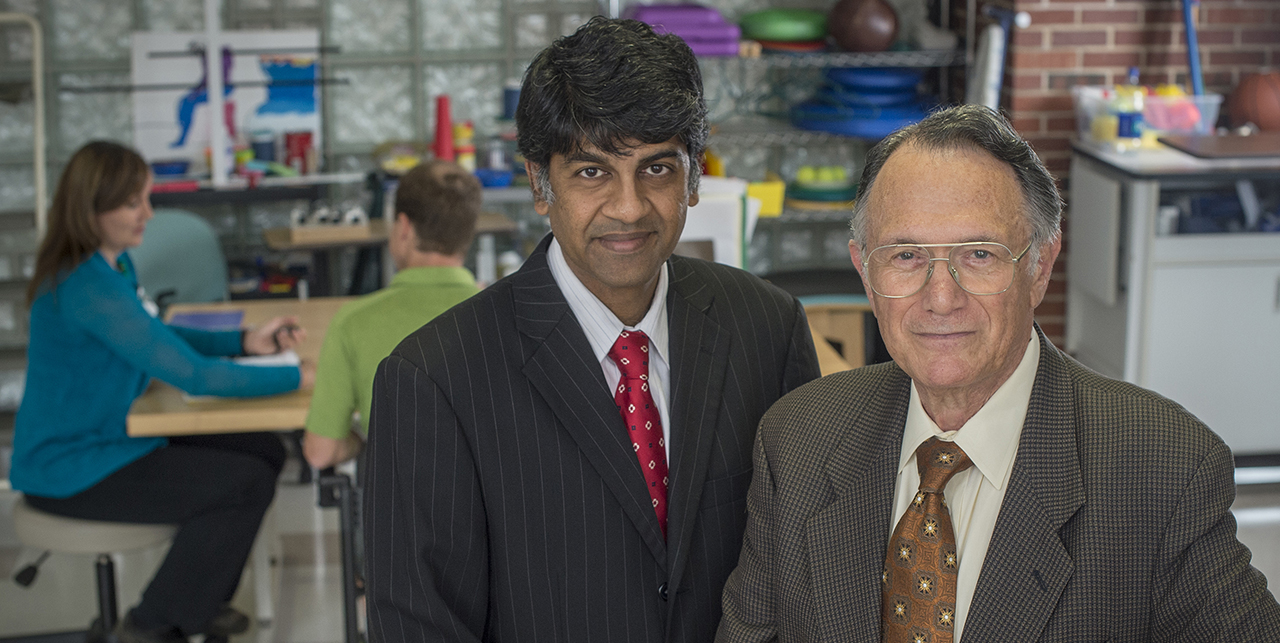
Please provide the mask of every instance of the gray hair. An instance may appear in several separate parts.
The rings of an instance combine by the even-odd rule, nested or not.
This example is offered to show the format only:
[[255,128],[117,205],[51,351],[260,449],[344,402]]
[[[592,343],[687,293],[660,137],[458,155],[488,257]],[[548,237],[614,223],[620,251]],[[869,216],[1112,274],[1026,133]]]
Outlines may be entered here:
[[537,165],[535,176],[531,178],[535,188],[535,195],[544,201],[549,205],[554,203],[555,199],[555,195],[549,177],[549,169],[548,165]]
[[1022,192],[1024,216],[1032,232],[1028,265],[1033,273],[1039,261],[1041,248],[1050,243],[1059,235],[1063,202],[1053,177],[1035,152],[1002,115],[983,105],[964,105],[938,111],[921,121],[891,134],[871,149],[867,155],[849,225],[852,238],[859,246],[863,254],[867,252],[868,203],[877,175],[893,152],[908,143],[926,150],[951,150],[965,148],[976,148],[986,151],[1013,170]]

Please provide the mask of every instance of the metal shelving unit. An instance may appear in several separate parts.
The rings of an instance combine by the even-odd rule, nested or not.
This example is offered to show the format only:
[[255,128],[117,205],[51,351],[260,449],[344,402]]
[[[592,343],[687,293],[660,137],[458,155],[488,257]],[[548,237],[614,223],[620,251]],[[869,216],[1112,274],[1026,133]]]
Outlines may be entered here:
[[[713,130],[713,135],[720,144],[735,145],[788,146],[827,143],[847,138],[840,135],[796,129],[787,122],[784,116],[791,103],[801,95],[810,91],[821,82],[821,70],[828,68],[913,68],[936,69],[964,66],[966,59],[965,51],[956,50],[893,51],[869,53],[853,53],[843,52],[787,55],[769,54],[751,58],[703,58],[704,77],[714,73],[713,83],[720,83],[722,89],[727,85],[727,99],[735,103],[732,116],[721,121]],[[947,83],[939,81],[939,95],[944,103],[947,99]],[[797,88],[788,92],[788,86]]]
[[[791,125],[786,115],[792,105],[810,95],[824,81],[823,68],[908,68],[941,69],[965,66],[966,54],[962,49],[948,50],[902,51],[867,53],[768,54],[753,58],[700,59],[712,100],[718,100],[717,107],[732,106],[729,117],[720,119],[713,127],[710,144],[719,148],[734,148],[754,153],[765,149],[767,168],[785,175],[785,159],[798,148],[824,147],[852,156],[855,177],[861,156],[874,141],[825,132],[799,129]],[[757,272],[847,266],[848,261],[841,237],[849,215],[848,208],[825,210],[786,209],[780,217],[760,219],[756,230],[759,240],[752,242],[747,266]],[[947,101],[947,83],[944,77],[936,79],[941,101]]]
[[792,69],[838,67],[918,67],[923,68],[956,66],[964,63],[965,55],[963,51],[955,50],[920,50],[918,51],[892,51],[868,53],[852,53],[846,52],[785,55],[779,54],[767,54],[753,58],[742,58],[734,59],[745,65],[758,65],[773,69]]
[[785,207],[782,214],[778,217],[773,219],[761,219],[775,221],[781,223],[834,223],[847,224],[851,214],[851,208],[835,209],[803,209],[792,207]]
[[800,146],[834,142],[846,137],[825,132],[797,129],[782,119],[759,118],[736,119],[713,125],[711,135],[713,143],[724,145],[793,146]]

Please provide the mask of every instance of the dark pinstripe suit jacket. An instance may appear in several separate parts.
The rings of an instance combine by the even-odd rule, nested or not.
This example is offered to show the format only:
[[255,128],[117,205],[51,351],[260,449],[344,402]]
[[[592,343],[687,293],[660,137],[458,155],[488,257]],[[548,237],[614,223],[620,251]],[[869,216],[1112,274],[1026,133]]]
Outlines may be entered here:
[[[962,643],[1045,641],[1243,641],[1280,639],[1280,611],[1261,574],[1249,565],[1250,552],[1235,539],[1235,521],[1229,512],[1234,496],[1232,456],[1220,439],[1178,405],[1151,392],[1096,375],[1041,338],[1041,358],[1013,470],[985,561],[961,561],[983,566],[962,634]],[[784,397],[762,420],[748,505],[750,516],[740,563],[725,588],[724,619],[716,641],[880,641],[880,579],[889,534],[894,485],[909,396],[909,378],[893,363],[827,376]]]
[[740,270],[680,257],[671,257],[668,301],[671,367],[671,475],[668,538],[664,543],[640,468],[596,357],[551,275],[545,253],[549,236],[519,271],[444,314],[410,336],[381,364],[376,378],[370,429],[366,534],[370,628],[376,641],[710,641],[719,620],[722,585],[738,559],[758,419],[776,399],[819,374],[807,321],[795,299]]

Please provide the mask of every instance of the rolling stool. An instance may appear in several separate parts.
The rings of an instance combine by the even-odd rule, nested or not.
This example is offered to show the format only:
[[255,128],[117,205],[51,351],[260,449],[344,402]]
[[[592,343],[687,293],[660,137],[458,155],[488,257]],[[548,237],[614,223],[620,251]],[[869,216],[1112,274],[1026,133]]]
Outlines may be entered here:
[[97,554],[96,573],[99,616],[85,637],[88,643],[113,643],[117,641],[114,631],[118,618],[116,580],[111,553],[145,549],[171,539],[177,526],[95,521],[60,516],[40,511],[30,506],[23,497],[15,503],[13,513],[15,529],[19,539],[24,545],[44,552],[36,562],[23,568],[14,577],[15,582],[25,587],[34,582],[39,566],[51,552],[74,554]]

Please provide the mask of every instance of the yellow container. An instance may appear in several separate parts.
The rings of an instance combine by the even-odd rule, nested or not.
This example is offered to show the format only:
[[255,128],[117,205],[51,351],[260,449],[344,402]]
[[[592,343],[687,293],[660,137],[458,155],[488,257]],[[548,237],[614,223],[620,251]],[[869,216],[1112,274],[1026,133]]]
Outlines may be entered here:
[[778,180],[767,180],[759,182],[752,182],[748,184],[747,195],[760,200],[762,204],[760,213],[760,217],[776,217],[782,214],[785,191],[785,182]]

